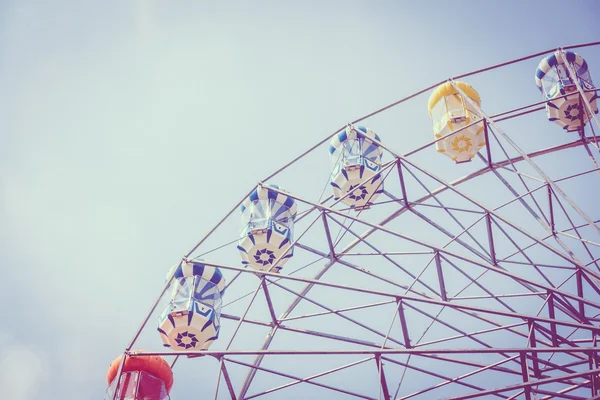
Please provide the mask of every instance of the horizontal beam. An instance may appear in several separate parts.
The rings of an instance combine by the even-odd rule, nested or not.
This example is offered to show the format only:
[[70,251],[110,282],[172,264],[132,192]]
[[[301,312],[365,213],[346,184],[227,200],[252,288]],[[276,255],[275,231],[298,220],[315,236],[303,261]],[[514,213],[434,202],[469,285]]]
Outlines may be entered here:
[[189,355],[202,356],[211,356],[218,357],[236,355],[334,355],[364,355],[387,354],[397,354],[418,356],[422,355],[445,354],[497,354],[501,353],[514,354],[525,352],[534,354],[543,353],[555,353],[562,354],[579,353],[592,354],[600,352],[600,347],[596,347],[582,348],[584,347],[572,348],[550,347],[544,348],[486,348],[446,349],[417,349],[413,348],[409,349],[402,348],[386,349],[372,349],[322,350],[218,350],[196,351],[183,351],[179,352],[169,351],[143,351],[127,352],[128,356],[132,357]]

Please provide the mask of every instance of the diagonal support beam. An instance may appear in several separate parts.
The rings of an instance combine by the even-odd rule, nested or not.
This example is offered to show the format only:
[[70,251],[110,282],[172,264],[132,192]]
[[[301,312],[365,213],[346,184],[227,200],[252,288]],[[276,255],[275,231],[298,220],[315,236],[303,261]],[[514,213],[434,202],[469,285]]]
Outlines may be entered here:
[[377,354],[375,357],[375,359],[377,366],[379,377],[381,390],[383,394],[385,400],[389,400],[391,399],[390,394],[387,383],[383,366],[383,361],[381,355]]

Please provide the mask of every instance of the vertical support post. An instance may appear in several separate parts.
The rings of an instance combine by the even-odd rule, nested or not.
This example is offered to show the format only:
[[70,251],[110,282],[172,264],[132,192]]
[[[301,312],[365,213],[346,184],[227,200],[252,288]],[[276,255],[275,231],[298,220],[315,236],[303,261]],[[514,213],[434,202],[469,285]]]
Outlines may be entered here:
[[[591,385],[592,395],[597,395],[599,392],[599,387],[598,380],[596,374],[592,374],[591,377]],[[591,352],[589,353],[590,359],[590,370],[598,368],[598,356],[595,352]],[[593,332],[593,347],[597,347],[597,336],[595,332]]]
[[488,131],[488,125],[487,121],[484,117],[483,119],[484,129],[484,135],[485,139],[487,156],[488,166],[491,170],[492,166],[492,159],[490,145]]
[[402,198],[404,202],[405,207],[407,208],[411,207],[409,205],[403,174],[401,161],[398,157],[396,161],[399,178],[400,186],[401,186]]
[[[578,297],[583,299],[584,298],[583,287],[583,281],[581,268],[577,267],[576,274],[577,289],[577,293]],[[587,318],[585,316],[585,306],[583,302],[582,301],[578,301],[579,311],[583,318],[583,319]]]
[[218,370],[216,381],[216,388],[214,392],[213,400],[218,400],[219,394],[220,385],[222,373],[222,369],[221,367],[223,363],[223,359],[222,355],[220,355],[215,357],[219,363],[220,366]]
[[113,395],[112,400],[117,400],[117,398],[119,391],[120,382],[122,377],[122,373],[125,361],[127,357],[127,352],[124,352],[116,375],[115,389]]
[[399,317],[402,329],[403,336],[404,340],[405,348],[410,349],[411,345],[408,331],[406,319],[401,298],[400,298],[396,301],[398,301],[398,309]]
[[[530,347],[535,348],[537,347],[537,343],[535,335],[535,322],[529,319],[528,319],[527,323],[529,328],[529,333],[530,331],[529,337]],[[540,373],[538,357],[537,353],[532,352],[532,356],[533,372],[535,377],[539,379],[541,375]]]
[[[555,321],[555,313],[554,296],[552,292],[548,291],[548,308],[549,318],[554,321]],[[557,332],[556,323],[551,321],[550,325],[550,329],[552,334],[552,346],[554,347],[558,347]]]
[[492,226],[490,212],[486,213],[486,225],[488,234],[488,238],[490,251],[491,260],[493,265],[496,266],[497,264],[495,250],[493,236]]
[[548,184],[546,184],[548,195],[549,212],[550,220],[551,232],[553,236],[556,236],[555,227],[555,223],[553,209],[553,198],[552,194],[553,194],[551,186]]
[[[596,395],[598,392],[597,385],[596,374],[591,374],[590,378],[591,388],[591,392],[592,396]],[[595,365],[593,353],[589,352],[588,355],[589,359],[588,360],[589,368],[590,370],[595,369]]]
[[377,366],[378,369],[381,388],[385,400],[389,400],[391,399],[389,390],[385,376],[382,363],[381,354],[377,353],[376,355],[375,353],[375,359]]
[[[520,362],[521,366],[522,378],[524,383],[528,383],[529,381],[528,366],[527,368],[526,354],[523,350],[519,353],[520,357]],[[527,400],[531,400],[531,390],[530,386],[525,386],[524,389],[525,399]]]
[[435,261],[437,270],[438,278],[440,289],[441,297],[443,301],[447,301],[447,297],[444,279],[443,274],[439,252],[435,251]]

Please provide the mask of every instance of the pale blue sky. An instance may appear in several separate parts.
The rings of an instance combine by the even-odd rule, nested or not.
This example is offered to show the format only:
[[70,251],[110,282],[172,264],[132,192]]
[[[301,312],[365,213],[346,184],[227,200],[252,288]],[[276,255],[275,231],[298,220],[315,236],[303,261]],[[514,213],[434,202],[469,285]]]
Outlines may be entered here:
[[[16,400],[45,399],[98,399],[103,395],[105,374],[110,361],[124,349],[161,287],[168,269],[258,181],[349,121],[445,78],[546,49],[599,40],[599,1],[560,2],[474,1],[441,2],[345,1],[262,2],[152,1],[6,1],[0,3],[0,261],[3,273],[0,285],[4,300],[0,306],[0,397]],[[481,101],[494,112],[539,100],[533,80],[537,60],[493,76],[508,90]],[[428,127],[401,140],[394,132],[377,132],[400,152],[431,140],[424,98],[413,114]],[[595,47],[582,52],[596,81],[600,81],[600,55]],[[292,178],[302,182],[309,175],[328,174],[315,168]],[[175,392],[174,399],[189,398],[182,392]],[[479,88],[482,98],[486,88],[482,78]]]

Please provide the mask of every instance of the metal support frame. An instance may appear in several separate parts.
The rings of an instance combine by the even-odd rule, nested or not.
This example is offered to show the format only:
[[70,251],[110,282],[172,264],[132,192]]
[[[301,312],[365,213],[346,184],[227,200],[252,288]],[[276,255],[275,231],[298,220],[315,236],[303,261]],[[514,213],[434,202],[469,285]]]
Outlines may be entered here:
[[[334,208],[342,199],[315,203],[290,193],[284,194],[309,207],[304,216],[316,211],[318,216],[292,244],[327,260],[311,278],[254,271],[216,263],[205,263],[236,273],[235,277],[245,274],[255,275],[259,281],[241,316],[222,313],[223,320],[234,321],[233,335],[224,350],[132,353],[132,348],[169,286],[168,282],[126,349],[117,374],[116,396],[125,358],[151,355],[196,357],[213,356],[219,361],[218,388],[222,377],[232,400],[254,398],[301,383],[318,386],[351,396],[369,399],[373,397],[316,381],[316,378],[339,372],[372,359],[376,362],[380,394],[385,400],[393,398],[386,374],[390,375],[389,365],[384,369],[384,362],[399,365],[442,381],[400,398],[411,398],[448,385],[456,385],[476,391],[455,398],[462,399],[488,396],[531,399],[538,394],[551,398],[580,398],[579,393],[585,389],[595,398],[599,398],[597,336],[600,332],[600,275],[589,268],[594,264],[600,270],[592,248],[600,244],[585,237],[583,227],[588,226],[600,232],[596,222],[556,185],[560,181],[600,170],[591,157],[595,169],[553,180],[533,162],[533,158],[574,147],[592,145],[597,149],[598,136],[586,137],[583,130],[578,140],[529,153],[523,152],[498,126],[497,122],[540,110],[543,101],[491,116],[483,113],[487,157],[480,156],[486,166],[448,183],[414,161],[411,156],[434,145],[441,137],[403,155],[374,140],[395,158],[383,166],[387,169],[396,165],[401,194],[384,193],[399,206],[376,224],[360,214],[354,216]],[[313,356],[364,355],[368,358],[303,378],[260,366],[263,358],[280,355]],[[491,172],[509,189],[514,197],[504,204],[492,209],[468,194],[460,185]],[[358,347],[341,350],[276,350],[269,347],[277,331],[282,331],[322,338]],[[452,240],[444,246],[425,242],[385,226],[401,217],[407,210]],[[348,307],[332,307],[308,294],[316,286],[353,293],[384,297],[380,301]],[[379,307],[392,303],[398,304],[387,335],[345,314],[350,311]],[[327,315],[341,317],[359,329],[343,336],[294,327],[295,321]],[[547,228],[548,236],[537,237],[498,213],[501,208],[518,201]],[[322,280],[333,266],[354,269],[375,282],[385,282],[398,290],[385,291],[360,285],[350,286]],[[244,323],[269,327],[269,332],[259,350],[230,350],[231,345]],[[368,254],[350,252],[360,243],[373,250],[370,258],[382,259],[395,272],[403,271],[413,282],[401,282],[375,268],[365,268],[362,262],[350,262],[348,257]],[[410,360],[411,356],[474,367],[471,372],[458,376],[418,367]],[[410,337],[409,328],[416,315],[431,322],[425,332],[436,323],[454,332],[425,342],[422,337]],[[463,381],[486,370],[520,379],[519,383],[492,389]],[[258,370],[293,379],[290,383],[247,396],[252,381]],[[486,221],[488,242],[486,247],[472,235],[472,226],[464,226],[460,212],[479,213]],[[525,293],[498,293],[481,283],[482,277],[497,274],[525,288]],[[384,234],[393,240],[412,242],[420,249],[414,252],[386,251],[368,237],[375,233]],[[308,246],[301,239],[320,218],[323,224],[329,254]],[[527,338],[525,346],[501,348],[485,340],[485,333],[510,332],[517,338]],[[451,309],[486,325],[482,328],[465,330],[440,315],[444,309]],[[468,279],[467,286],[449,296],[444,272],[456,270]],[[503,298],[545,300],[537,314],[512,307]],[[426,207],[444,210],[460,229],[458,233],[441,223],[426,217]],[[267,321],[252,317],[250,311],[260,290],[264,293],[269,317]],[[244,366],[249,369],[236,392],[225,362]],[[234,212],[245,197],[183,257],[187,261]],[[519,171],[516,164],[526,162],[543,178],[539,187],[530,189],[526,180],[537,179]],[[392,256],[406,257],[417,253],[431,255],[423,268],[397,261]],[[296,297],[278,316],[273,299],[279,289]],[[408,172],[428,193],[420,198],[408,197],[406,182]],[[326,142],[344,126],[264,179],[268,181]],[[457,194],[469,207],[449,207],[440,200],[440,195],[447,191]],[[303,301],[316,305],[325,311],[291,317],[291,312]],[[440,82],[352,122],[356,123],[402,103],[436,87]],[[515,173],[526,191],[521,194],[500,175],[500,168]],[[353,239],[343,248],[337,248],[342,238],[332,239],[331,221]],[[567,246],[560,238],[579,242],[592,262],[579,260],[577,252]],[[542,55],[548,51],[451,78],[450,81]],[[545,186],[548,198],[547,211],[542,211],[533,194]],[[507,226],[534,242],[525,247],[510,236]],[[577,225],[560,201],[566,201],[587,224]],[[423,279],[426,268],[434,264],[438,283],[433,285]],[[520,156],[510,158],[495,135],[495,130]],[[536,261],[531,248],[545,252],[553,258],[544,264]],[[476,347],[438,348],[439,344],[461,343],[460,339],[466,339]],[[550,279],[548,270],[573,272],[568,278],[559,280]],[[460,296],[472,284],[486,292],[481,296]],[[516,251],[508,256],[495,244],[500,240],[513,245]],[[592,113],[582,88],[578,85],[578,91],[592,120],[598,125],[598,118]],[[439,184],[437,188],[426,185],[417,178],[414,172],[423,174]],[[570,225],[566,227],[556,226],[558,210],[563,212]],[[519,275],[519,268],[534,268],[538,275],[534,278]],[[475,355],[493,355],[502,359],[488,362],[469,358]],[[381,339],[370,341],[361,338],[360,328],[375,334]],[[489,144],[492,137],[497,140],[502,151],[493,156]],[[478,275],[465,272],[461,266],[466,263],[482,272]],[[400,339],[390,335],[396,317],[403,332],[394,332]],[[412,287],[418,282],[435,294],[421,293]],[[477,299],[493,299],[493,309],[477,303]],[[254,361],[246,363],[231,358],[238,356],[255,356]],[[302,290],[293,290],[286,286],[288,282],[305,284]],[[559,390],[550,390],[549,383],[565,386]],[[408,362],[399,362],[393,356],[408,356]],[[452,243],[458,243],[458,252],[445,247]],[[575,294],[566,288],[574,282],[576,286]],[[353,224],[365,230],[361,233],[351,229]],[[431,306],[437,307],[437,314],[425,310]],[[557,242],[563,250],[551,246],[549,241]],[[464,236],[469,236],[476,245],[468,244]],[[424,204],[431,198],[438,204]],[[529,197],[535,205],[526,204]],[[596,42],[581,46],[600,45]],[[547,317],[541,313],[547,307]]]
[[505,134],[493,120],[473,101],[451,80],[454,87],[466,100],[473,107],[500,133],[504,140],[508,142],[539,175],[551,186],[555,193],[562,197],[565,201],[571,205],[580,216],[586,220],[586,222],[600,234],[600,229],[590,217],[574,202],[567,196],[565,192],[560,189],[548,175],[534,162],[529,157],[509,136]]
[[[288,197],[292,197],[296,200],[327,211],[332,214],[340,215],[350,220],[356,221],[376,230],[387,233],[394,236],[439,252],[445,256],[452,257],[469,263],[476,266],[485,268],[509,277],[516,281],[525,283],[555,292],[567,297],[590,303],[589,299],[582,299],[576,296],[522,277],[516,275],[492,265],[468,258],[462,255],[429,243],[415,239],[407,235],[389,229],[381,225],[377,225],[357,218],[350,215],[345,215],[338,211],[325,206],[314,203],[307,200],[291,194],[282,192],[276,189],[270,189],[273,191],[286,194]],[[503,220],[505,223],[521,233],[536,241],[540,246],[545,248],[560,257],[572,263],[573,261],[544,242],[524,231],[519,227],[488,209],[484,208],[498,219]],[[592,306],[595,303],[591,302]]]
[[302,379],[298,379],[293,382],[285,384],[279,386],[265,391],[261,393],[246,397],[246,399],[250,399],[258,397],[264,394],[269,394],[282,389],[289,387],[318,378],[324,376],[343,370],[347,369],[374,359],[374,357],[370,357],[354,362],[313,375]]

